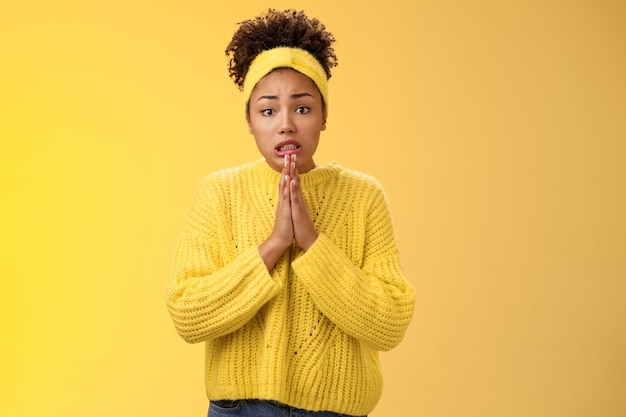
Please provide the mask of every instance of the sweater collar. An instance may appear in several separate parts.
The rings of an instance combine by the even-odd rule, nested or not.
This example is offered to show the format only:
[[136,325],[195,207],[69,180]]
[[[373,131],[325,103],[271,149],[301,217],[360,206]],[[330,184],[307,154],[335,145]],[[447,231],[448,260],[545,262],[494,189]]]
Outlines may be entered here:
[[[342,168],[335,162],[328,163],[330,164],[318,166],[304,174],[300,174],[300,181],[303,187],[309,187],[329,181],[337,177]],[[264,179],[273,185],[278,186],[281,174],[281,173],[271,168],[265,159],[261,158],[254,163],[254,169]]]

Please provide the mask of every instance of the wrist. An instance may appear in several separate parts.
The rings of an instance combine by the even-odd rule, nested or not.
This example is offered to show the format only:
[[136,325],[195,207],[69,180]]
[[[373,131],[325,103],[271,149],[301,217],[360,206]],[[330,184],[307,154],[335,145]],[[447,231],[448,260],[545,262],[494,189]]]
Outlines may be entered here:
[[271,236],[258,246],[259,253],[265,264],[268,270],[268,271],[272,269],[280,257],[290,245],[292,243],[286,243],[282,240],[271,235]]
[[307,251],[316,241],[319,235],[317,232],[314,232],[309,238],[303,241],[299,242],[298,243],[298,244],[302,250]]

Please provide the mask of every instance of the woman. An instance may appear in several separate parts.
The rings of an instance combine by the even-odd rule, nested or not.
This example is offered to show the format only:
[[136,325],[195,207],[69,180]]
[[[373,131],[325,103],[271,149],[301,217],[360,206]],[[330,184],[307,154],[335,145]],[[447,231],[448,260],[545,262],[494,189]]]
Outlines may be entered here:
[[263,159],[211,174],[203,179],[175,251],[167,304],[178,333],[189,343],[206,342],[206,384],[210,416],[363,416],[372,411],[380,397],[383,382],[377,352],[394,348],[402,339],[413,314],[414,291],[403,275],[388,206],[383,190],[375,179],[334,163],[318,167],[313,160],[328,113],[328,80],[337,61],[332,45],[335,40],[321,22],[295,10],[278,11],[270,9],[265,14],[241,23],[225,52],[230,56],[230,75],[243,92],[248,126]]

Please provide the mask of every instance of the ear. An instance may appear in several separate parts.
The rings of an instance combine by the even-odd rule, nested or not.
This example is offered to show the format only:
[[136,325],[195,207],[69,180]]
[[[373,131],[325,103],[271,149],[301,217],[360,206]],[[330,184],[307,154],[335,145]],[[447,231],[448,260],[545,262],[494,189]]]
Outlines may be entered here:
[[249,116],[246,116],[246,120],[248,127],[248,129],[250,134],[254,134],[253,131],[250,121],[250,120]]
[[320,130],[323,131],[325,131],[327,126],[327,121],[326,117],[323,117],[321,128]]

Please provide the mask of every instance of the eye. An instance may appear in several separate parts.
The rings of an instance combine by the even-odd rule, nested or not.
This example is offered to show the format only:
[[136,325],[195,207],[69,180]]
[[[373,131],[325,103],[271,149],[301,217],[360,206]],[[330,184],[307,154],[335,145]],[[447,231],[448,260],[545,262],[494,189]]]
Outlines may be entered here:
[[300,114],[305,114],[309,112],[310,110],[310,108],[305,106],[300,106],[296,108],[296,112]]
[[274,114],[274,111],[275,110],[267,108],[269,109],[263,109],[261,112],[262,115],[265,116],[270,116]]

